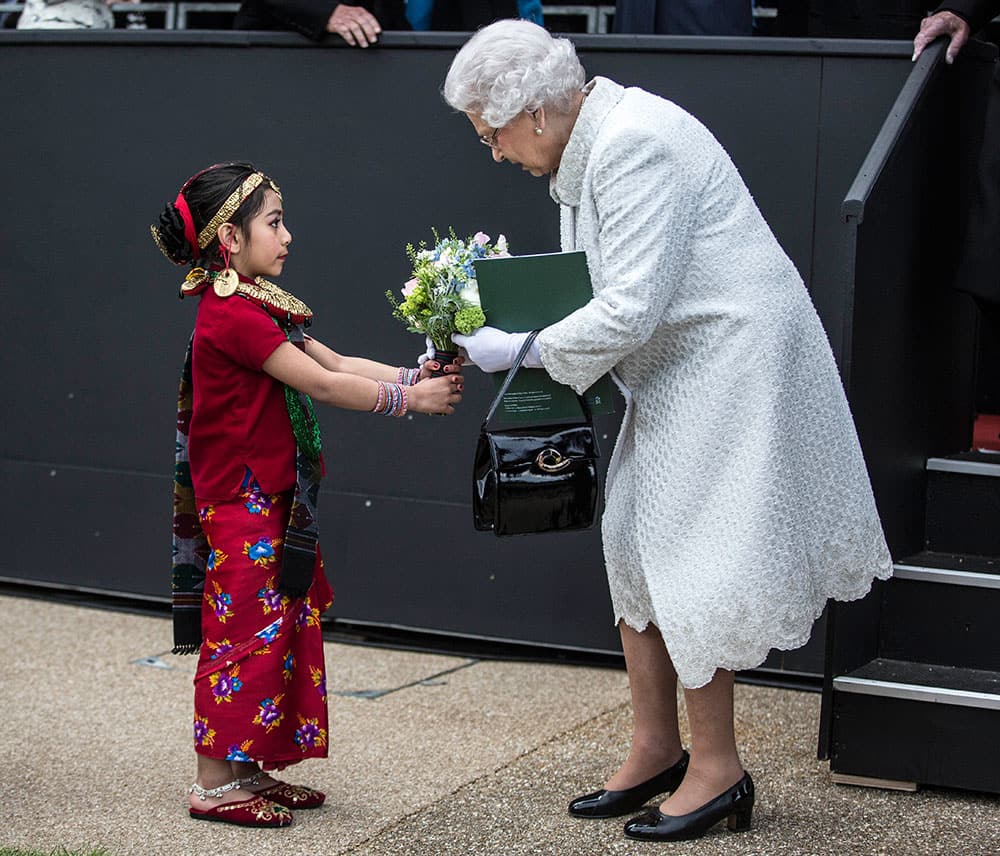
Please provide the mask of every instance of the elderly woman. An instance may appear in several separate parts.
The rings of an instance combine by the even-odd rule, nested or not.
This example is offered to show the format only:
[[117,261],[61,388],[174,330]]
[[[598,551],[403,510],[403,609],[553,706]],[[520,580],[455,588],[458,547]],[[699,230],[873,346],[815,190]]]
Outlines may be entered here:
[[[562,250],[585,250],[595,296],[589,303],[540,333],[531,360],[580,393],[610,370],[627,398],[627,408],[609,469],[602,535],[611,596],[630,681],[635,726],[629,755],[600,790],[571,801],[570,814],[590,818],[632,814],[654,795],[672,792],[666,801],[625,824],[628,837],[658,840],[696,839],[725,817],[733,830],[749,827],[755,791],[736,748],[733,717],[734,671],[758,666],[772,648],[791,649],[804,645],[828,598],[855,600],[891,573],[891,564],[851,416],[826,336],[797,271],[772,234],[725,150],[703,125],[669,100],[598,77],[588,83],[571,43],[525,21],[500,21],[476,33],[455,56],[444,86],[444,99],[467,117],[497,163],[508,161],[537,176],[549,175],[551,196],[560,205]],[[507,369],[526,335],[487,328],[455,339],[486,372]],[[683,686],[691,737],[690,755],[681,747],[676,699],[677,681]]]

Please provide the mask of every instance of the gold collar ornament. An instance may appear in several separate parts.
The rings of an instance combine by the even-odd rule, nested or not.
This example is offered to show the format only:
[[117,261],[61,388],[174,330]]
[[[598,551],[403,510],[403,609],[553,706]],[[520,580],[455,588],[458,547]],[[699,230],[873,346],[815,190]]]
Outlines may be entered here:
[[[277,285],[258,276],[254,282],[242,281],[233,269],[212,272],[200,267],[194,267],[180,285],[180,297],[200,293],[211,281],[214,292],[221,298],[226,298],[238,293],[265,304],[287,315],[300,317],[305,319],[313,316],[312,310],[306,303]],[[224,275],[231,272],[236,283],[230,286],[230,277]]]
[[180,298],[198,291],[208,277],[208,273],[203,267],[194,267],[186,276],[180,287]]
[[261,277],[257,277],[253,284],[240,281],[237,290],[251,298],[261,301],[289,315],[311,318],[313,313],[309,306],[294,295],[275,284],[266,280]]
[[221,298],[227,298],[236,293],[240,285],[239,277],[235,269],[229,268],[219,271],[208,271],[201,267],[193,267],[180,286],[180,297],[200,293],[210,282],[215,293]]

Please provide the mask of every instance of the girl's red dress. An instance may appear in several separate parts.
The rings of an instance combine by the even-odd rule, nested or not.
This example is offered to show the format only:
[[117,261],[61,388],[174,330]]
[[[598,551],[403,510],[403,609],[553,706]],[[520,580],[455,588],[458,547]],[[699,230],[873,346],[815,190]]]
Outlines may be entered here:
[[265,768],[281,767],[308,757],[326,757],[329,738],[326,683],[320,617],[333,601],[318,549],[313,583],[304,598],[292,600],[277,593],[284,540],[295,482],[295,442],[281,384],[261,370],[266,358],[288,339],[267,312],[237,295],[222,299],[209,288],[200,299],[192,353],[193,407],[189,435],[189,457],[199,516],[210,547],[202,608],[202,646],[195,681],[194,743],[196,752],[210,757],[262,763]]

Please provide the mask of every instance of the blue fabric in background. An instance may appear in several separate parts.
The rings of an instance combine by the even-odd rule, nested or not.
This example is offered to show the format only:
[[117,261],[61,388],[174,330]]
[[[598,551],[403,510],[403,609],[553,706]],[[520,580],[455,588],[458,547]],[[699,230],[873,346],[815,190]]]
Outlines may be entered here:
[[406,0],[406,6],[405,15],[410,24],[415,31],[425,31],[430,29],[433,7],[433,0]]
[[518,13],[518,17],[522,19],[527,20],[539,25],[543,25],[543,12],[541,0],[518,0],[517,5]]
[[[412,27],[416,31],[430,31],[434,5],[434,0],[406,0],[406,17]],[[539,25],[543,25],[543,13],[541,0],[517,0],[518,17],[530,21]]]

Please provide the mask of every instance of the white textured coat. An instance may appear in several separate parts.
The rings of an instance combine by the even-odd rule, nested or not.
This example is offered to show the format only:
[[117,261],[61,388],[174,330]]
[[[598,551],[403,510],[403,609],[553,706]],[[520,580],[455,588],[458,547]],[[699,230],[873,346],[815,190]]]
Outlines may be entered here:
[[561,209],[561,248],[585,250],[595,296],[588,304],[542,332],[537,342],[543,365],[555,379],[582,391],[611,369],[628,392],[629,403],[610,466],[603,523],[604,552],[615,618],[640,631],[652,622],[659,628],[684,687],[707,684],[717,668],[742,669],[760,665],[771,648],[792,649],[805,643],[828,598],[851,601],[866,594],[874,577],[890,577],[891,564],[850,412],[827,337],[799,275],[769,229],[727,153],[706,128],[677,105],[641,90],[598,77],[590,88],[550,188]]

